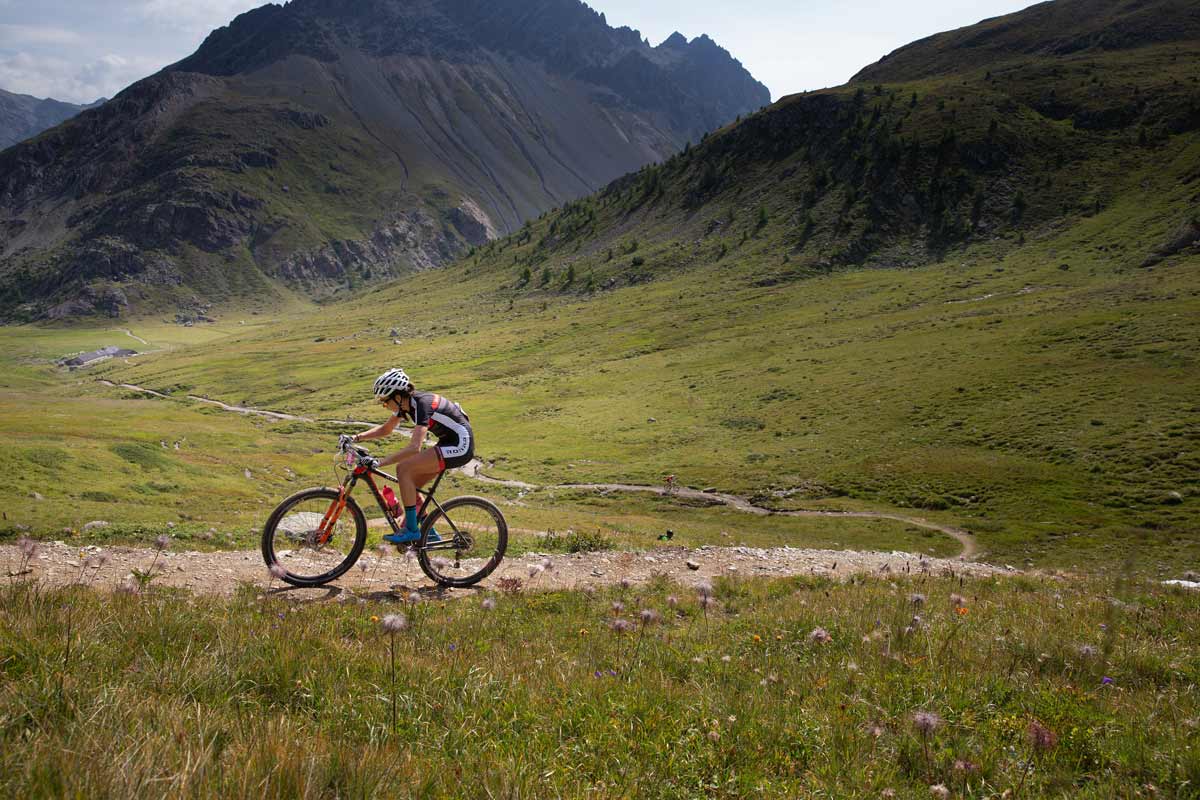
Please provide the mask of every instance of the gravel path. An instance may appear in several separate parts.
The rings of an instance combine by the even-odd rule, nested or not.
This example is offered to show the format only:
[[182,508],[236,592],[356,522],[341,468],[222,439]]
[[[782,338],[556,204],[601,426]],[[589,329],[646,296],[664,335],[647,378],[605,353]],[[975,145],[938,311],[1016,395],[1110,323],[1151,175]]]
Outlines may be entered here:
[[[528,589],[543,590],[607,586],[626,580],[637,585],[660,573],[686,586],[720,576],[763,577],[818,575],[842,579],[858,574],[944,574],[979,576],[1008,573],[1014,570],[956,559],[936,559],[914,554],[805,549],[704,546],[696,549],[665,547],[644,551],[613,551],[573,554],[526,554],[518,558],[506,558],[499,569],[481,583],[479,589],[495,589],[502,578],[519,578]],[[25,574],[12,575],[23,562],[18,545],[0,546],[0,566],[13,579],[36,579],[51,585],[79,583],[114,589],[129,580],[133,569],[145,571],[155,564],[154,584],[182,588],[199,594],[230,595],[245,583],[299,600],[383,594],[407,590],[438,594],[438,589],[420,570],[415,560],[391,550],[380,560],[377,550],[364,555],[359,565],[336,583],[320,589],[293,589],[270,579],[259,551],[175,552],[141,548],[88,546],[81,549],[59,542],[41,543]],[[476,590],[454,590],[448,596],[469,596]]]

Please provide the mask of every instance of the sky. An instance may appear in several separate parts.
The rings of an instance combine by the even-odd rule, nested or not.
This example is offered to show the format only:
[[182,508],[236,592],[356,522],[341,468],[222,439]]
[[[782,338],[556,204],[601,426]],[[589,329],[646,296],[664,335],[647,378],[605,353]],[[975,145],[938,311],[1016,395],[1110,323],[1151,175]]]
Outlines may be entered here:
[[[609,25],[635,27],[655,45],[677,30],[689,38],[707,33],[770,89],[773,99],[792,93],[838,85],[885,54],[916,39],[1028,7],[1032,0],[917,0],[907,3],[883,3],[861,0],[673,0],[589,0],[588,5],[605,13]],[[0,0],[0,90],[81,103],[112,96],[129,84],[191,54],[211,30],[228,23],[237,14],[262,4],[259,0]]]

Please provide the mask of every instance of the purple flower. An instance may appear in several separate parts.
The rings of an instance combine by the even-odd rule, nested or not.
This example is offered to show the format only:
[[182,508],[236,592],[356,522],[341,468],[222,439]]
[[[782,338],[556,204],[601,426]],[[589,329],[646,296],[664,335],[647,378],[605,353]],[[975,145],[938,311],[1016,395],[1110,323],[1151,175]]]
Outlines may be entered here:
[[610,627],[613,631],[615,633],[619,635],[627,632],[632,629],[632,625],[628,620],[622,619],[615,619],[610,622]]
[[1046,752],[1052,749],[1056,746],[1058,739],[1057,735],[1036,719],[1030,722],[1027,731],[1027,739],[1032,749],[1038,752]]
[[614,614],[619,614],[623,613],[625,609],[625,605],[620,601],[614,601],[611,605],[611,609]]
[[919,711],[913,714],[913,723],[923,736],[927,736],[933,733],[941,724],[942,720],[935,712]]
[[1102,685],[1110,685],[1114,683],[1114,681],[1111,677],[1103,676],[1101,682]]
[[648,626],[656,623],[660,620],[660,616],[658,612],[652,609],[642,609],[639,613],[640,620],[643,626]]
[[269,572],[272,578],[281,580],[284,579],[287,574],[286,569],[277,563],[272,563],[269,568]]
[[168,548],[171,542],[170,536],[166,534],[162,534],[156,538],[155,543],[156,550],[164,550]]
[[496,606],[496,602],[494,598],[489,597],[482,600],[481,606],[485,611],[489,611],[494,610]]
[[816,627],[808,636],[809,641],[815,644],[825,644],[833,641],[831,636],[823,627]]
[[679,604],[679,599],[676,595],[671,595],[666,598],[666,604],[671,608],[676,608]]
[[38,542],[27,537],[21,537],[17,542],[22,558],[27,561],[32,559],[37,554],[39,547]]
[[695,588],[698,594],[701,598],[708,597],[712,597],[714,593],[713,585],[709,581],[704,581],[697,584]]
[[602,673],[599,669],[594,672],[594,678],[598,678],[602,677]]

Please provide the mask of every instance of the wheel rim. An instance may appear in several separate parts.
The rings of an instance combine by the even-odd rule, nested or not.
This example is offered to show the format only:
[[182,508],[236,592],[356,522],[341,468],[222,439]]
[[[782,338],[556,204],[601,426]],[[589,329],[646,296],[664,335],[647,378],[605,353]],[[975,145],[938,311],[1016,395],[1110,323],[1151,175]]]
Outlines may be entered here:
[[301,498],[288,507],[280,517],[273,531],[271,542],[274,561],[284,568],[290,577],[300,580],[316,579],[335,571],[350,557],[355,545],[356,533],[356,521],[349,507],[344,508],[333,527],[332,535],[323,543],[318,541],[320,525],[335,500],[328,497]]
[[455,503],[430,516],[429,524],[441,538],[441,542],[427,541],[423,554],[428,561],[431,577],[450,583],[465,581],[481,573],[489,573],[502,558],[506,531],[503,520],[495,509],[481,503]]

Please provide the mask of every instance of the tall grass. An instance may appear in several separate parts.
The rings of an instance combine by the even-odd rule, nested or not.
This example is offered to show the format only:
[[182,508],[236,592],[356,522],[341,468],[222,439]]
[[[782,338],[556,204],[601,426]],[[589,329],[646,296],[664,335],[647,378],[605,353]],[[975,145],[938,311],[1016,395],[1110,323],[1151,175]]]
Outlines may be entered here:
[[112,594],[79,585],[57,589],[14,579],[0,591],[0,792],[9,797],[286,797],[537,796],[660,797],[733,796],[926,797],[939,785],[955,796],[1132,796],[1152,785],[1161,796],[1189,796],[1200,778],[1197,743],[1200,607],[1193,596],[1144,584],[1131,588],[1030,578],[973,580],[925,577],[836,584],[819,580],[717,581],[711,606],[701,611],[700,596],[664,580],[606,591],[506,595],[408,603],[412,625],[387,631],[378,620],[398,610],[388,596],[308,604],[290,603],[284,591],[217,601],[154,589],[142,594]]

